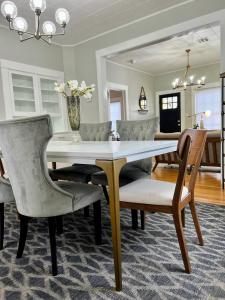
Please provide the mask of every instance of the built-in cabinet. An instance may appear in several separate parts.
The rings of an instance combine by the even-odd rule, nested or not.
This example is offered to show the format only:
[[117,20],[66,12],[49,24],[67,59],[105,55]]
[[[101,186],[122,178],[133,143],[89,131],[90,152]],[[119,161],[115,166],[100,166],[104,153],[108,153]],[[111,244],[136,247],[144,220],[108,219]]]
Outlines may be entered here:
[[65,99],[54,90],[55,82],[63,82],[64,76],[62,72],[37,67],[29,65],[26,65],[4,60],[0,60],[1,68],[1,97],[0,101],[1,107],[0,115],[1,119],[7,119],[45,114],[50,114],[55,132],[66,131],[68,130],[68,125]]

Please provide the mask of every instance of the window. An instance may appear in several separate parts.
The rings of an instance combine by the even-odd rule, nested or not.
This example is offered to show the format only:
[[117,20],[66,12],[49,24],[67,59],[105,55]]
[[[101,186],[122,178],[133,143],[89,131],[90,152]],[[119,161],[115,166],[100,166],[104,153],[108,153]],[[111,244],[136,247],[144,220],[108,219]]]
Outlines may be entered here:
[[111,102],[110,105],[110,114],[111,118],[110,119],[112,122],[112,130],[116,131],[116,120],[121,120],[121,102]]
[[176,96],[172,96],[174,97],[166,97],[162,99],[162,110],[172,109],[176,109],[177,107],[177,103],[178,99],[177,101],[178,97]]
[[[221,128],[221,101],[220,88],[218,87],[214,87],[216,88],[211,88],[203,89],[196,91],[195,96],[195,112],[196,114],[210,110],[212,114],[208,117],[204,117],[204,125],[205,129],[212,130],[216,130]],[[200,123],[201,115],[197,115],[196,118],[196,123],[198,124]]]

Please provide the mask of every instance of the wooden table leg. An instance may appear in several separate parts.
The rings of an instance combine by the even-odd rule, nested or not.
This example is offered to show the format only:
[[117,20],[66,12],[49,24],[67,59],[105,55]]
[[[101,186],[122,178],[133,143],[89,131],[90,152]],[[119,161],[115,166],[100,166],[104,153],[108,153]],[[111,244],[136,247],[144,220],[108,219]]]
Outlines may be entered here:
[[114,260],[115,279],[116,285],[116,290],[121,292],[122,288],[122,279],[121,256],[121,248],[120,225],[120,214],[119,191],[119,176],[121,168],[126,164],[126,159],[117,159],[119,160],[108,161],[96,160],[96,165],[103,169],[107,175],[109,190],[109,199],[110,213],[112,233],[112,241]]

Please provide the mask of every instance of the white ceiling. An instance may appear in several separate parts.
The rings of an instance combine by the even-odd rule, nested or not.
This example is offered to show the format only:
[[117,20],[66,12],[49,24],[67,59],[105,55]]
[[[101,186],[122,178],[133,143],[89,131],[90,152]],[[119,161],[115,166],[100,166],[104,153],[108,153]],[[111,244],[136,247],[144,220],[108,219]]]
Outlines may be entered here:
[[[187,1],[185,0],[62,0],[47,0],[47,8],[42,16],[42,20],[54,20],[54,15],[57,8],[64,7],[70,11],[71,19],[67,29],[67,34],[63,37],[57,38],[56,41],[61,44],[70,45],[74,44],[117,27],[124,25],[135,20],[157,12],[175,5],[180,4]],[[33,27],[34,19],[32,12],[29,6],[29,0],[12,0],[18,6],[18,15],[27,19],[30,29]],[[0,16],[0,25],[7,25],[7,23],[3,16]],[[0,0],[1,4],[4,0]]]
[[[135,50],[124,53],[114,57],[110,58],[111,61],[150,73],[155,76],[159,74],[173,71],[185,68],[187,61],[185,50],[190,48],[191,50],[190,62],[192,67],[196,67],[218,62],[220,59],[220,30],[219,26],[214,25],[191,32],[178,37],[174,37],[166,41],[160,43]],[[209,40],[205,42],[200,42],[200,40],[206,38]],[[135,61],[132,65],[131,60]]]

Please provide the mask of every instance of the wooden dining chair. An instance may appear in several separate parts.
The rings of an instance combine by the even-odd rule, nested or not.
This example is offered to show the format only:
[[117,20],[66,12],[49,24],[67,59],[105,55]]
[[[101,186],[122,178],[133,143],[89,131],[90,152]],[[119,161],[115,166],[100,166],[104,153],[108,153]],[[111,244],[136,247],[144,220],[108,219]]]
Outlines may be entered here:
[[[202,130],[198,130],[186,129],[181,135],[178,142],[177,153],[179,160],[179,171],[176,183],[154,180],[148,178],[140,179],[120,188],[120,204],[121,208],[126,208],[154,212],[167,213],[172,214],[184,265],[186,273],[191,273],[191,267],[183,229],[182,214],[184,218],[184,210],[187,205],[189,205],[200,245],[203,246],[203,240],[194,202],[194,190],[199,167],[204,149],[206,138],[206,131]],[[184,186],[186,171],[188,165],[190,168],[190,179],[188,187]]]

